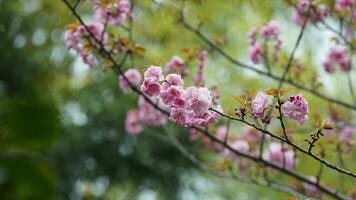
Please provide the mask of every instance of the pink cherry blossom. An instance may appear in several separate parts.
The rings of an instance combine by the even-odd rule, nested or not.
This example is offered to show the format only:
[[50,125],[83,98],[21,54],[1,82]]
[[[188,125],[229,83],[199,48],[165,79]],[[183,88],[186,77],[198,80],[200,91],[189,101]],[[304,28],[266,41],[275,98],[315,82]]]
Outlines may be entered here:
[[130,17],[131,17],[131,5],[129,0],[114,0],[109,3],[104,3],[100,0],[97,0],[94,11],[95,13],[95,20],[103,24],[108,23],[115,26],[122,26],[126,20]]
[[181,75],[175,74],[170,74],[168,75],[167,75],[165,80],[164,81],[162,85],[163,89],[166,89],[172,86],[183,86],[184,84],[184,82],[182,78],[181,79]]
[[[137,87],[138,86],[140,85],[142,80],[140,72],[136,69],[128,69],[124,74],[125,76],[129,81],[132,85]],[[119,78],[119,85],[120,87],[126,94],[130,92],[131,90],[131,88],[129,84],[124,77],[124,76],[120,75]]]
[[279,36],[281,32],[278,22],[274,21],[270,21],[267,25],[263,26],[260,30],[260,34],[263,38],[268,39],[275,38],[279,38]]
[[212,104],[212,98],[210,94],[210,91],[206,88],[198,88],[191,86],[193,87],[188,87],[186,91],[185,98],[187,104],[187,108],[193,111],[198,114],[202,114],[208,111],[210,107]]
[[161,98],[163,103],[169,106],[175,107],[178,108],[183,108],[185,105],[185,100],[183,99],[184,93],[185,92],[181,87],[177,86],[172,86],[164,90],[160,93],[160,98]]
[[185,110],[187,109],[181,108],[175,108],[171,109],[171,110],[169,119],[178,125],[182,126],[186,125],[189,118],[189,113]]
[[258,92],[254,99],[253,99],[251,104],[252,106],[252,112],[254,116],[262,120],[264,117],[264,110],[267,108],[268,104],[268,94],[267,94],[264,92]]
[[151,97],[154,97],[159,95],[161,90],[161,85],[158,81],[150,80],[145,80],[141,86],[142,91],[147,95]]
[[268,161],[269,161],[282,165],[282,166],[285,165],[285,168],[290,170],[291,169],[293,168],[296,162],[296,161],[294,157],[294,152],[291,150],[283,149],[280,143],[274,143],[276,142],[269,144],[268,148],[263,154],[263,158]]
[[256,43],[256,44],[253,45],[249,47],[249,56],[251,60],[254,64],[258,64],[262,62],[263,55],[261,45]]
[[135,110],[128,111],[126,114],[125,127],[126,132],[131,134],[136,135],[142,132],[143,130],[143,128],[141,124],[140,123],[139,110],[135,109]]
[[144,80],[157,81],[163,81],[164,79],[164,77],[162,73],[162,68],[159,66],[151,66],[145,71],[144,76]]
[[298,94],[300,95],[292,96],[288,97],[288,101],[284,103],[281,107],[282,112],[284,116],[288,117],[288,118],[296,121],[300,124],[304,124],[304,123],[308,118],[308,103],[303,96],[304,95]]
[[328,54],[326,59],[323,63],[324,69],[329,73],[334,73],[335,69],[334,66],[337,65],[339,66],[342,71],[347,72],[351,70],[352,62],[352,61],[351,57],[348,56],[346,51],[344,47],[338,46],[331,48]]
[[[87,45],[93,46],[97,48],[101,47],[97,41],[98,40],[100,40],[104,45],[107,43],[108,39],[108,35],[107,33],[103,33],[104,31],[104,27],[102,24],[95,22],[91,22],[86,24],[86,27],[82,25],[79,25],[73,28],[73,27],[68,30],[64,33],[64,39],[66,46],[70,49],[74,49],[81,57],[84,63],[85,63],[91,66],[95,66],[99,63],[97,59],[94,55],[91,49],[86,48]],[[89,41],[88,42],[87,36],[91,35],[95,37],[96,38]]]
[[335,3],[335,8],[338,10],[342,11],[342,10],[350,8],[350,9],[354,7],[352,6],[355,6],[356,4],[354,0],[336,0]]
[[186,75],[187,73],[187,69],[183,59],[180,57],[176,55],[174,55],[171,59],[166,65],[166,71],[167,73],[178,72],[182,75]]

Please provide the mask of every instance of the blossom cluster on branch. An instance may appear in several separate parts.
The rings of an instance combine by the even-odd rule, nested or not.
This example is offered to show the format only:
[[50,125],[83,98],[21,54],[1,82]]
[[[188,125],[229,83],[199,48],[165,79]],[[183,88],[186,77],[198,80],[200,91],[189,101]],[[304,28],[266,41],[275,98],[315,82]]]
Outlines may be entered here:
[[[125,128],[127,133],[135,135],[142,133],[145,126],[164,126],[170,121],[179,126],[188,127],[190,131],[189,135],[190,141],[200,141],[206,149],[210,149],[231,160],[239,168],[242,173],[248,173],[255,161],[266,164],[266,170],[273,168],[272,172],[279,172],[289,174],[303,181],[302,187],[308,195],[317,196],[322,191],[337,197],[339,193],[331,191],[319,183],[319,175],[305,178],[294,174],[299,161],[299,155],[295,152],[300,152],[335,170],[355,177],[355,174],[326,161],[321,157],[313,153],[313,147],[322,142],[336,140],[338,151],[344,153],[350,153],[353,146],[353,136],[356,130],[352,124],[337,124],[341,120],[339,116],[335,115],[326,120],[318,120],[309,138],[304,139],[305,144],[309,145],[308,151],[294,142],[296,137],[292,134],[310,118],[309,110],[313,110],[304,95],[300,93],[287,96],[288,89],[281,87],[261,90],[256,93],[248,93],[234,98],[240,103],[235,109],[235,115],[229,115],[231,109],[223,110],[219,102],[220,93],[216,88],[206,86],[204,72],[210,51],[198,49],[186,59],[174,54],[164,67],[156,65],[148,66],[142,74],[132,63],[131,68],[125,71],[112,58],[111,61],[118,70],[118,84],[124,94],[129,94],[133,92],[139,94],[136,107],[126,113]],[[103,61],[122,52],[134,59],[133,47],[134,41],[121,39],[110,38],[111,34],[107,30],[107,26],[128,29],[124,26],[128,19],[133,19],[130,0],[87,0],[93,7],[94,20],[86,24],[70,24],[64,35],[64,40],[67,47],[76,51],[87,65],[96,66]],[[342,16],[345,21],[345,30],[337,32],[344,43],[330,49],[323,63],[324,69],[329,73],[334,73],[337,65],[343,72],[350,72],[352,68],[352,47],[349,43],[351,22],[356,16],[354,9],[356,5],[355,0],[336,0],[333,9],[317,1],[299,0],[294,7],[292,19],[301,29],[301,34],[287,64],[282,78],[276,79],[283,83],[288,72],[294,61],[294,53],[308,23],[317,26],[324,23],[326,19],[334,14],[333,10],[347,13]],[[269,65],[277,63],[280,59],[280,53],[282,46],[281,36],[282,32],[278,22],[271,21],[261,26],[252,28],[248,33],[249,57],[253,64],[265,64],[268,70],[265,74],[271,76],[271,69]],[[248,126],[239,134],[231,134],[230,126],[221,123],[238,121]],[[195,59],[197,63],[195,73],[190,70],[190,61]],[[219,52],[224,51],[219,49],[210,43]],[[267,130],[272,128],[276,133]]]

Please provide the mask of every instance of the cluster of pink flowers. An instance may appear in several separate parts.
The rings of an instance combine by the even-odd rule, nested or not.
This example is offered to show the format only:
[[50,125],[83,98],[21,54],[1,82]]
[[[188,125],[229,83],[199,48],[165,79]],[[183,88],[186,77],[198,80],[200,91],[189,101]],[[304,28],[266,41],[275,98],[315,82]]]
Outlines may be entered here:
[[258,64],[262,62],[263,56],[263,51],[262,46],[261,44],[257,42],[258,36],[262,37],[264,43],[268,41],[274,42],[273,43],[273,47],[275,51],[275,59],[277,56],[277,52],[280,50],[282,42],[280,38],[281,31],[279,25],[276,21],[271,21],[266,25],[261,27],[258,35],[258,30],[255,28],[253,28],[249,31],[248,36],[249,46],[250,44],[249,51],[249,55],[250,59],[254,64]]
[[267,107],[268,107],[269,99],[269,95],[262,91],[260,92],[258,92],[254,99],[253,99],[251,103],[252,109],[252,113],[254,117],[258,118],[263,122],[268,124],[269,122],[269,120],[267,116],[265,116],[264,112]]
[[[103,45],[107,45],[109,39],[108,35],[105,31],[105,27],[106,21],[110,24],[120,26],[125,22],[127,18],[131,16],[131,8],[130,1],[126,0],[113,0],[109,1],[95,0],[95,18],[93,21],[86,24],[88,31],[84,25],[72,25],[65,31],[64,35],[64,39],[66,46],[70,49],[74,49],[81,57],[84,63],[94,67],[98,64],[98,60],[94,53],[93,48],[99,48],[101,42]],[[96,39],[90,38],[92,35]],[[87,1],[85,2],[91,3],[91,1]]]
[[[88,46],[92,46],[99,47],[97,40],[103,43],[103,44],[107,43],[108,39],[108,35],[104,32],[104,25],[100,23],[95,22],[91,22],[86,25],[89,30],[89,32],[87,30],[84,25],[72,25],[64,34],[64,40],[65,44],[69,49],[73,49],[79,53],[83,60],[83,62],[91,66],[95,66],[98,62],[90,48],[85,48]],[[96,39],[90,39],[90,35],[89,33],[90,31]]]
[[337,47],[331,48],[328,54],[326,59],[323,63],[324,68],[326,72],[330,73],[330,74],[335,72],[335,65],[338,65],[342,71],[346,72],[351,70],[352,62],[352,61],[351,57],[348,57],[346,52],[345,48],[338,46]]
[[314,24],[318,24],[316,23],[323,21],[329,14],[329,12],[326,6],[322,4],[320,4],[312,5],[314,7],[310,8],[311,4],[309,0],[299,0],[295,10],[294,10],[292,18],[295,23],[300,26],[303,26],[304,23],[309,10],[310,14],[309,20]]
[[209,89],[202,87],[198,88],[193,86],[183,89],[184,82],[179,74],[169,74],[165,77],[163,76],[161,67],[155,66],[150,66],[144,74],[144,80],[141,86],[142,91],[147,95],[151,97],[159,98],[163,103],[169,107],[170,116],[169,119],[178,125],[187,126],[195,126],[193,125],[205,126],[210,123],[214,122],[219,118],[219,114],[209,109],[214,106],[221,111],[220,105],[214,105],[212,97]]
[[335,8],[338,10],[342,11],[346,9],[351,9],[355,7],[356,5],[356,1],[354,0],[336,0],[335,3]]
[[129,0],[114,0],[108,1],[96,0],[95,5],[94,12],[95,16],[95,20],[103,24],[108,23],[115,26],[119,26],[123,25],[126,20],[130,17],[131,17],[131,4]]
[[279,143],[274,143],[276,142],[269,144],[268,148],[267,149],[263,154],[263,158],[266,160],[274,162],[283,166],[283,164],[285,168],[290,170],[291,169],[295,166],[296,162],[295,155],[293,151],[285,148],[282,148],[282,145]]
[[[214,101],[210,91],[204,87],[200,87],[200,88],[192,86],[185,89],[184,87],[184,82],[180,75],[176,74],[169,74],[165,77],[162,72],[162,68],[158,66],[150,66],[144,73],[144,81],[141,83],[141,75],[137,70],[131,69],[125,72],[126,80],[123,76],[119,76],[119,85],[124,92],[127,93],[131,91],[131,88],[127,81],[127,80],[135,87],[141,85],[141,91],[153,101],[158,103],[158,107],[170,113],[169,119],[176,124],[183,126],[192,126],[196,125],[201,126],[205,126],[218,120],[220,116],[219,114],[209,109],[213,107],[221,112],[222,112],[221,106]],[[147,125],[156,126],[161,125],[166,123],[166,117],[152,106],[146,102],[144,98],[140,97],[138,105],[138,110],[128,112],[126,120],[126,130],[130,133],[136,134],[143,130],[139,126],[143,123]]]
[[308,107],[308,103],[303,96],[304,95],[298,94],[300,95],[293,96],[289,96],[287,102],[284,103],[281,107],[282,112],[284,116],[288,117],[288,118],[296,121],[300,124],[304,124],[304,123],[308,118],[308,111],[309,113]]

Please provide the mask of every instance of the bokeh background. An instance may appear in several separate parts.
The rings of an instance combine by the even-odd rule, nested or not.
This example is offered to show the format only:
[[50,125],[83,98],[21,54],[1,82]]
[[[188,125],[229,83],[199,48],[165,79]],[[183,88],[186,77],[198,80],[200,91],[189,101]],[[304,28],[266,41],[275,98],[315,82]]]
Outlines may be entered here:
[[[176,149],[162,132],[167,131],[177,137],[182,144],[199,158],[213,165],[215,154],[201,148],[201,144],[189,142],[188,130],[171,125],[161,128],[146,128],[143,134],[135,137],[124,132],[125,113],[136,106],[136,95],[125,96],[118,88],[116,75],[109,69],[91,68],[82,63],[75,53],[67,50],[63,42],[63,32],[67,24],[76,21],[60,0],[0,0],[0,183],[0,200],[81,199],[137,199],[141,200],[164,199],[287,199],[290,195],[275,191],[267,188],[216,177],[200,170]],[[260,25],[272,19],[279,21],[282,26],[285,55],[293,47],[299,28],[291,22],[291,10],[282,1],[254,0],[228,0],[224,1],[210,0],[190,0],[187,12],[188,19],[193,23],[204,21],[203,31],[236,57],[248,63],[246,34],[250,27]],[[153,63],[164,64],[175,54],[182,55],[182,48],[207,48],[196,36],[177,23],[169,10],[162,8],[148,0],[135,0],[133,33],[136,41],[146,49],[144,59],[136,59],[137,68],[142,69]],[[233,110],[236,103],[232,97],[247,91],[257,91],[277,84],[269,79],[235,67],[215,53],[210,53],[206,70],[207,85],[218,85],[222,95],[221,101],[225,110]],[[311,26],[307,31],[297,55],[307,66],[308,73],[301,78],[301,82],[308,83],[315,76],[321,90],[332,96],[344,96],[343,100],[350,102],[347,92],[345,75],[339,73],[333,76],[325,75],[320,64],[329,46],[331,33]],[[349,191],[352,186],[352,180],[325,170],[325,183],[338,186],[343,185],[344,191]],[[327,104],[305,93],[313,113],[324,117],[328,117]],[[310,160],[301,158],[302,165],[297,168],[307,175],[314,175],[318,169],[318,164]],[[81,5],[79,9],[85,19],[90,21],[91,15],[90,7]],[[304,138],[312,128],[312,121],[307,123],[306,130],[300,132],[300,138]],[[355,170],[355,152],[348,161],[348,168]],[[232,124],[237,135],[243,128],[240,124]],[[161,3],[175,3],[174,1],[160,0]],[[348,110],[340,110],[347,115],[351,115]],[[278,66],[273,66],[277,71],[283,69]],[[337,160],[331,153],[330,159]]]

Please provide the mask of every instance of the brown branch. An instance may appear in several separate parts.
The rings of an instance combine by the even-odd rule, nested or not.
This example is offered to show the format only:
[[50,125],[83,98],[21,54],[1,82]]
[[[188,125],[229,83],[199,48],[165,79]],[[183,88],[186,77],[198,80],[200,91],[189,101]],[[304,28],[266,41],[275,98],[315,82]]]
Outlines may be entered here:
[[334,164],[330,163],[330,162],[303,148],[299,146],[290,140],[286,140],[286,139],[272,133],[257,126],[256,125],[241,119],[230,116],[220,112],[214,109],[211,109],[215,112],[226,118],[236,121],[241,122],[251,127],[255,128],[255,129],[276,139],[284,142],[293,147],[300,152],[322,163],[329,168],[335,170],[339,172],[347,175],[351,177],[356,178],[356,174],[350,171],[348,171]]

